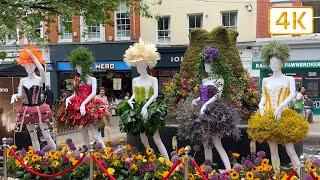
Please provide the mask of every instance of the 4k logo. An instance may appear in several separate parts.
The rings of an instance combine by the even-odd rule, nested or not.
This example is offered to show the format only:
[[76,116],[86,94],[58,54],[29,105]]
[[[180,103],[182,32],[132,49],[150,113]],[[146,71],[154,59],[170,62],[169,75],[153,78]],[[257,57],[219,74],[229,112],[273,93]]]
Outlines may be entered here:
[[309,34],[313,33],[313,11],[312,7],[273,7],[270,9],[269,20],[269,29],[270,33],[275,35],[280,34]]

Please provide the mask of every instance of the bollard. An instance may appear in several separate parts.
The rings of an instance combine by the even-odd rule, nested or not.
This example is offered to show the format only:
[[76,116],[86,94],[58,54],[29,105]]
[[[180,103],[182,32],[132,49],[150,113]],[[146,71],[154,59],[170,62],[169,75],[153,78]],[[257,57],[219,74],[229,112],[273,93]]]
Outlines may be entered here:
[[3,144],[3,179],[6,180],[8,179],[7,170],[7,151],[6,153],[7,149],[7,138],[3,138],[2,140]]
[[184,180],[188,180],[188,179],[189,172],[188,174],[189,167],[189,163],[190,159],[189,155],[188,155],[191,150],[191,147],[190,146],[186,146],[184,150],[185,154],[184,159],[185,166],[184,164]]
[[300,168],[300,175],[299,173],[300,179],[305,179],[305,162],[307,159],[306,155],[304,152],[300,157],[300,166],[297,168]]
[[92,156],[94,152],[94,147],[95,143],[93,142],[91,143],[90,143],[89,147],[90,161],[90,169],[89,174],[90,172],[89,176],[89,180],[93,180],[93,160]]

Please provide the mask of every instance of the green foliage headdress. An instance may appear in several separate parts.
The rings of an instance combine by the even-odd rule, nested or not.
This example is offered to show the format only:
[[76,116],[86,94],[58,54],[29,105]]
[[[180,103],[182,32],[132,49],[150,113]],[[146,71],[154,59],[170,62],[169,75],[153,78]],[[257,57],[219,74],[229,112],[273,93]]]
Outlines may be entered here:
[[90,73],[90,69],[94,62],[94,58],[92,54],[87,48],[81,46],[75,49],[71,52],[71,56],[69,58],[71,65],[74,68],[79,65],[82,69],[81,80],[84,81],[86,80],[86,76]]
[[277,41],[274,41],[264,46],[262,52],[262,57],[266,65],[268,65],[270,64],[270,60],[273,56],[274,57],[278,58],[281,62],[283,64],[289,59],[290,55],[290,49],[288,45]]

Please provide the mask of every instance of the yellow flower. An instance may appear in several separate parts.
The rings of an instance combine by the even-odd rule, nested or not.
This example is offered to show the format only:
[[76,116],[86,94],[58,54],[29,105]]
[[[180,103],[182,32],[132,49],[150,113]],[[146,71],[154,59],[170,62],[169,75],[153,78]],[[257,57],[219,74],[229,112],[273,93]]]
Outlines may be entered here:
[[14,150],[18,148],[17,147],[16,145],[11,145],[10,148]]
[[110,175],[113,175],[115,171],[115,169],[113,168],[108,168],[107,171]]
[[146,154],[149,155],[153,154],[154,152],[152,148],[147,148],[146,150]]
[[169,171],[164,171],[162,174],[162,176],[163,178],[167,176],[169,173]]
[[60,158],[60,154],[57,150],[56,153],[55,151],[53,155],[54,159],[59,159]]
[[47,159],[50,160],[54,159],[53,158],[53,155],[51,153],[47,155]]
[[31,150],[27,150],[29,151],[26,153],[26,155],[31,157],[33,154],[33,150],[29,149]]
[[78,162],[78,161],[74,159],[70,159],[71,164],[74,165]]
[[165,164],[165,159],[163,157],[159,157],[158,159],[161,164]]
[[51,165],[52,167],[57,168],[59,166],[59,162],[57,160],[53,160],[55,161],[52,161]]
[[122,163],[118,160],[114,160],[112,163],[115,167],[119,167],[121,164]]
[[261,160],[261,165],[268,165],[269,163],[269,159],[264,158],[264,159]]
[[145,157],[139,154],[139,155],[136,156],[136,159],[142,161]]
[[138,166],[136,164],[132,164],[130,168],[132,171],[137,171],[138,170]]
[[127,150],[130,151],[132,147],[130,146],[132,145],[127,144],[126,147]]
[[272,168],[272,166],[271,166],[267,164],[268,165],[263,165],[262,168],[263,171],[270,171]]
[[298,180],[297,176],[293,176],[289,179],[292,180]]
[[172,167],[173,165],[174,164],[170,161],[167,161],[166,164],[168,167]]
[[20,167],[21,165],[19,161],[17,160],[15,160],[15,165],[16,167]]
[[239,173],[237,172],[232,172],[231,175],[231,179],[235,180],[239,178]]
[[23,159],[24,162],[28,163],[30,159],[29,156],[25,156]]
[[254,180],[254,173],[252,171],[248,171],[247,173],[246,171],[246,178],[244,179],[249,180]]
[[110,139],[106,141],[107,144],[111,144],[112,143],[112,139],[111,141]]
[[238,153],[232,153],[232,157],[237,158],[241,157],[240,156],[240,154]]
[[182,146],[178,151],[179,156],[180,155],[184,154],[184,148]]
[[121,159],[121,161],[126,161],[127,156],[126,158],[126,156],[122,156]]
[[38,160],[38,156],[37,155],[33,155],[31,159],[32,159],[33,162]]
[[35,169],[38,170],[40,170],[41,167],[38,163],[36,166],[35,164]]
[[156,161],[156,159],[157,159],[155,154],[153,154],[149,157],[149,161],[152,162]]
[[124,138],[120,138],[119,141],[120,143],[124,143],[125,141],[125,139]]
[[316,168],[317,170],[316,166],[312,165],[310,167],[310,171],[312,172],[316,172]]
[[105,153],[109,153],[113,150],[112,149],[111,147],[107,147],[105,148],[104,149]]
[[194,180],[195,178],[193,174],[191,173],[188,174],[188,179],[190,180]]
[[66,146],[66,142],[62,142],[60,145],[61,147],[65,147]]
[[33,146],[29,146],[28,149],[29,150],[35,151],[34,150]]

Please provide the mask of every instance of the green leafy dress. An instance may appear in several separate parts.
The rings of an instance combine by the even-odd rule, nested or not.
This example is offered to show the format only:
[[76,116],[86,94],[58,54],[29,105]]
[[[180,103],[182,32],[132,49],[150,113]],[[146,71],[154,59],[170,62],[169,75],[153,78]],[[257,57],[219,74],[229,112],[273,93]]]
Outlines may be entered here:
[[138,135],[141,133],[145,133],[148,135],[152,136],[158,128],[164,128],[166,124],[167,120],[167,111],[168,109],[165,103],[158,98],[148,106],[148,117],[144,120],[141,114],[142,108],[151,97],[154,93],[153,87],[146,89],[140,86],[134,86],[135,100],[134,108],[132,109],[129,105],[127,99],[123,100],[118,106],[118,110],[120,114],[120,120],[119,124],[121,132],[128,133],[132,135]]

